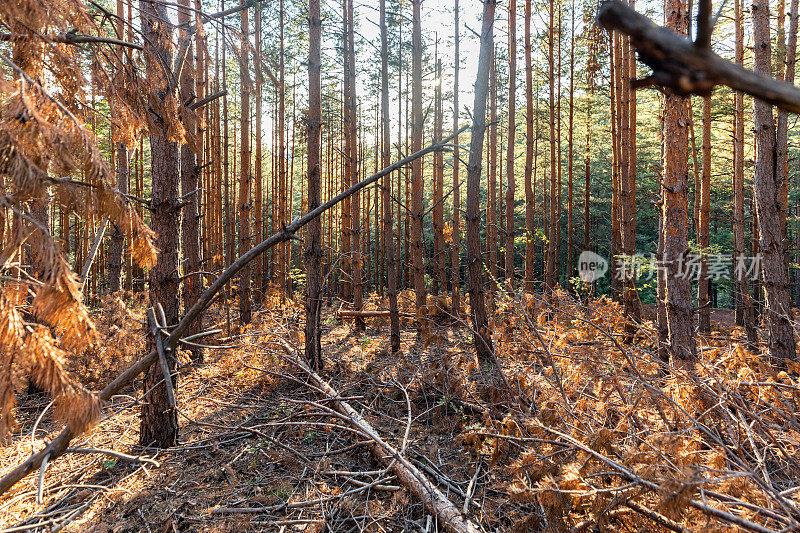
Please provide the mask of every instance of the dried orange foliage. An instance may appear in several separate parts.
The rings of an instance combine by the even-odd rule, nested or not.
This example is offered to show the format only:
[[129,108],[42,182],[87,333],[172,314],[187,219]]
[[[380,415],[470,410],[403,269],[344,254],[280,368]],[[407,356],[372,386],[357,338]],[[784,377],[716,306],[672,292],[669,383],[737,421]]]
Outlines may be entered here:
[[[80,47],[52,41],[55,37],[72,33],[118,38],[104,13],[78,0],[12,0],[0,3],[0,28],[10,34],[11,55],[0,54],[0,269],[20,280],[4,288],[0,307],[0,438],[13,427],[14,383],[25,375],[52,396],[75,432],[85,430],[99,414],[99,402],[63,369],[69,353],[80,354],[98,341],[97,331],[82,301],[81,288],[57,241],[39,215],[51,200],[58,204],[62,213],[72,213],[84,219],[108,219],[128,236],[129,253],[140,266],[151,266],[155,261],[152,232],[116,191],[116,177],[102,155],[95,136],[85,122],[88,113],[87,86],[107,100],[117,121],[115,131],[118,140],[130,142],[146,127],[146,92],[138,89],[140,82],[130,50],[93,45],[90,60]],[[20,317],[25,311],[39,323],[24,327]]]
[[[800,495],[796,482],[800,475],[800,378],[800,365],[793,362],[787,372],[769,367],[767,357],[749,352],[739,342],[743,333],[737,328],[719,328],[701,342],[701,354],[694,373],[675,372],[658,358],[655,326],[646,321],[630,345],[623,344],[625,320],[618,305],[606,299],[580,303],[561,292],[554,303],[530,294],[512,295],[500,300],[493,322],[497,352],[515,396],[532,399],[532,411],[499,419],[491,417],[463,432],[463,443],[476,453],[485,455],[508,474],[505,490],[512,501],[544,511],[544,519],[552,532],[594,523],[602,530],[615,530],[623,522],[628,528],[653,528],[654,519],[631,507],[645,508],[660,516],[659,528],[671,520],[692,530],[738,531],[729,522],[712,520],[695,503],[718,509],[777,531],[796,522]],[[543,522],[525,515],[517,525],[520,530],[541,528]]]

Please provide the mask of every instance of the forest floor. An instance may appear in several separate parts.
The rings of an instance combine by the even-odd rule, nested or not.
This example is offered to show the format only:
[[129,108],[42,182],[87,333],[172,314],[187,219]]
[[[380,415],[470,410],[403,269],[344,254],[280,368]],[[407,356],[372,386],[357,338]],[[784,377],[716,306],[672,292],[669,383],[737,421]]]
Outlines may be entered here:
[[[710,334],[703,338],[696,372],[666,371],[657,356],[654,326],[647,320],[629,340],[618,306],[604,299],[581,304],[562,294],[558,303],[527,295],[506,294],[498,298],[493,315],[495,349],[509,387],[487,385],[474,363],[471,330],[449,317],[449,298],[435,298],[421,316],[427,326],[419,333],[411,319],[403,319],[402,355],[389,354],[388,319],[368,319],[365,332],[357,332],[328,308],[323,319],[324,378],[391,444],[399,449],[471,519],[485,531],[689,531],[788,530],[799,523],[800,364],[779,373],[739,343],[741,332],[723,311]],[[42,482],[41,503],[37,504],[38,477],[32,474],[0,499],[0,527],[10,531],[172,532],[177,531],[441,531],[435,519],[369,452],[362,437],[325,410],[327,403],[290,360],[302,347],[303,306],[273,295],[245,329],[228,332],[228,308],[221,306],[208,313],[204,326],[225,329],[216,341],[234,347],[207,352],[206,363],[195,367],[184,353],[177,389],[181,445],[164,451],[139,447],[137,397],[141,383],[113,399],[99,425],[73,443],[74,448],[107,449],[148,459],[135,462],[104,453],[70,453],[49,465]],[[99,388],[143,353],[144,296],[127,300],[109,296],[97,313],[98,326],[109,342],[72,364],[72,371],[93,388]],[[49,416],[47,397],[22,394],[18,414],[21,430],[2,451],[0,473],[7,471],[43,445],[61,425]],[[404,310],[411,311],[412,293],[400,298]],[[385,304],[373,296],[366,307],[377,310]]]

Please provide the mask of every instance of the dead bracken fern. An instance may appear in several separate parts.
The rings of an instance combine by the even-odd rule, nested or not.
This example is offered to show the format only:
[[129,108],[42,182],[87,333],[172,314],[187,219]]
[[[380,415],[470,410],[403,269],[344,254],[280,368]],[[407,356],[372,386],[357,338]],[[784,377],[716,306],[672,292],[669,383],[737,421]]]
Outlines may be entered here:
[[155,264],[154,234],[116,190],[116,177],[100,151],[95,135],[85,123],[90,108],[85,89],[90,86],[110,103],[117,120],[114,136],[118,141],[132,143],[146,127],[146,105],[132,54],[112,47],[98,47],[89,55],[73,44],[54,42],[52,36],[79,32],[91,35],[117,37],[103,10],[78,0],[12,0],[0,3],[0,26],[10,34],[10,58],[0,52],[0,268],[4,285],[0,299],[0,439],[14,428],[14,388],[27,378],[54,398],[56,410],[77,433],[89,428],[100,412],[98,399],[68,375],[65,366],[70,353],[81,354],[98,341],[98,334],[82,300],[81,286],[61,248],[58,238],[51,234],[46,216],[51,201],[64,213],[91,220],[109,220],[126,235],[131,258],[144,268]]

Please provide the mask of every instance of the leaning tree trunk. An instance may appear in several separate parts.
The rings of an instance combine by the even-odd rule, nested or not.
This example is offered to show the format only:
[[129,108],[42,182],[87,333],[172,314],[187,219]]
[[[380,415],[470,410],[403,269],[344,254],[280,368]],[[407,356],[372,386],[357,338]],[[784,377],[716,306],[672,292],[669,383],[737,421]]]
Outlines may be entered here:
[[[754,102],[754,127],[756,134],[756,155],[754,179],[754,199],[757,210],[762,273],[765,296],[765,312],[769,325],[769,352],[774,364],[785,367],[786,361],[796,357],[794,336],[790,319],[791,313],[787,270],[784,260],[784,241],[782,237],[780,186],[775,164],[776,133],[771,105],[757,99]],[[754,71],[770,76],[771,72],[771,53],[769,23],[769,4],[764,0],[756,0],[752,3],[754,47]]]
[[[308,64],[309,86],[309,103],[307,119],[307,139],[308,147],[307,164],[308,180],[307,193],[308,211],[314,210],[320,205],[321,199],[320,179],[321,175],[320,157],[321,137],[321,44],[322,24],[320,14],[320,0],[309,0],[309,49]],[[321,370],[323,366],[321,347],[320,330],[322,263],[321,234],[321,218],[316,218],[309,223],[306,235],[305,253],[306,271],[306,288],[305,303],[306,313],[305,336],[305,354],[306,360],[312,369]]]
[[[178,302],[179,286],[177,272],[178,267],[179,233],[178,183],[179,179],[177,144],[169,139],[168,125],[162,116],[154,114],[154,130],[150,135],[152,188],[151,209],[151,226],[157,237],[154,245],[159,251],[156,264],[150,271],[149,285],[150,305],[162,304],[167,325],[174,324],[178,321]],[[140,431],[140,443],[146,446],[169,447],[177,444],[178,428],[176,410],[170,404],[163,372],[158,364],[149,368],[144,378]],[[169,73],[164,71],[164,64],[171,65],[171,50],[166,46],[170,41],[172,30],[165,5],[148,0],[141,0],[140,4],[147,70],[151,76],[151,83],[154,89],[150,97],[156,105],[165,102],[169,94]],[[170,372],[175,368],[174,358],[167,357],[167,365]],[[151,334],[148,344],[152,352],[155,346],[155,339]],[[173,388],[176,384],[177,375],[172,375]]]
[[477,358],[482,367],[495,365],[491,334],[488,325],[484,292],[483,266],[480,233],[480,217],[479,202],[482,154],[485,133],[486,103],[489,81],[489,71],[493,53],[493,26],[496,0],[484,0],[480,50],[476,82],[474,88],[473,122],[471,132],[470,153],[467,170],[466,226],[467,248],[467,261],[471,314]]
[[[667,268],[665,293],[669,351],[671,364],[678,369],[692,367],[696,354],[693,321],[693,304],[691,294],[691,281],[688,276],[677,275],[689,252],[688,241],[688,185],[687,181],[688,113],[687,101],[685,97],[670,93],[665,95],[663,103],[663,139],[664,147],[662,180],[663,238],[663,263]],[[683,0],[666,0],[667,27],[681,33],[685,33],[688,14]]]

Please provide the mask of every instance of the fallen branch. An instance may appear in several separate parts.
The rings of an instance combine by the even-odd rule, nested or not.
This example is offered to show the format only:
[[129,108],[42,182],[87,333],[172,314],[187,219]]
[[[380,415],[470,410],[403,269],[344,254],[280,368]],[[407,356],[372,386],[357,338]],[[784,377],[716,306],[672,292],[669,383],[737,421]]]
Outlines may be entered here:
[[[208,306],[217,295],[238,272],[253,260],[277,244],[290,240],[298,230],[351,195],[430,152],[436,151],[453,140],[457,136],[469,127],[465,126],[440,142],[431,145],[392,164],[353,186],[301,217],[296,218],[290,224],[246,252],[236,260],[212,283],[183,317],[164,342],[164,350],[174,350],[180,340],[193,322]],[[54,439],[41,450],[35,453],[0,479],[0,495],[2,495],[27,475],[38,469],[45,457],[52,461],[63,454],[71,441],[76,435],[66,426]],[[100,401],[107,401],[158,360],[158,350],[152,350],[149,354],[130,366],[97,394]]]
[[422,502],[427,512],[436,516],[445,530],[454,533],[476,533],[480,530],[474,523],[462,516],[458,508],[413,464],[393,447],[383,440],[374,428],[356,412],[350,404],[343,400],[338,392],[303,361],[297,357],[286,356],[307,375],[316,388],[323,391],[331,406],[356,429],[372,440],[368,445],[375,458],[390,468],[399,481],[410,490],[412,494]]
[[[653,74],[646,79],[633,82],[639,86],[655,85],[668,88],[680,95],[696,94],[706,96],[718,85],[725,85],[776,106],[788,112],[800,113],[800,89],[792,84],[747,70],[718,56],[702,41],[694,43],[685,37],[658,25],[619,0],[607,0],[599,6],[597,17],[598,24],[608,30],[613,30],[629,36],[642,62],[652,68]],[[711,30],[704,30],[703,35],[698,35],[698,39],[705,39]]]
[[[337,311],[337,318],[367,318],[386,317],[390,316],[390,311],[386,310],[363,311],[353,310],[345,310],[341,309]],[[413,318],[415,316],[410,313],[399,312],[397,316]]]

